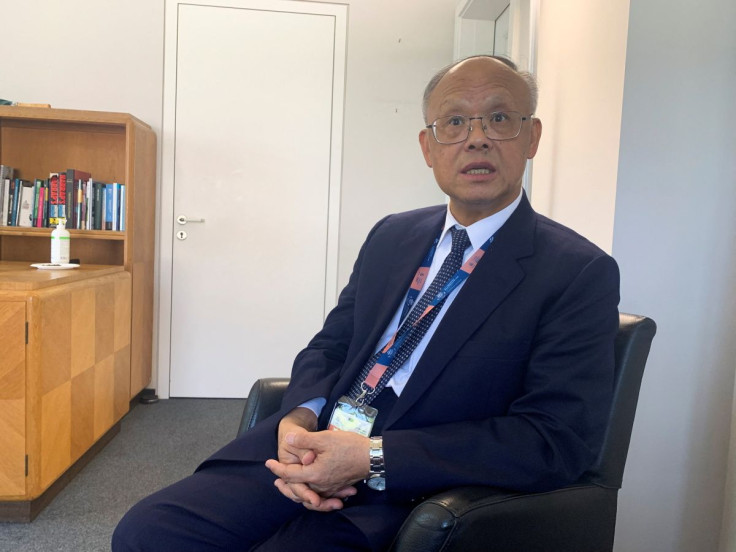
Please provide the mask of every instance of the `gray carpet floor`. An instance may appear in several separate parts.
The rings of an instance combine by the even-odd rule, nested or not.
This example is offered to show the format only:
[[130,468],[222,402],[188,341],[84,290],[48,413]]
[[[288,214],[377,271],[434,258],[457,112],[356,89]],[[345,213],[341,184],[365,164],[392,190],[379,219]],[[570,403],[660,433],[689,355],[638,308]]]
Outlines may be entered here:
[[120,433],[81,471],[40,515],[30,524],[0,523],[0,552],[88,552],[109,551],[112,531],[123,514],[141,498],[192,473],[199,463],[235,437],[245,400],[225,399],[168,399],[149,405],[139,404],[123,419]]

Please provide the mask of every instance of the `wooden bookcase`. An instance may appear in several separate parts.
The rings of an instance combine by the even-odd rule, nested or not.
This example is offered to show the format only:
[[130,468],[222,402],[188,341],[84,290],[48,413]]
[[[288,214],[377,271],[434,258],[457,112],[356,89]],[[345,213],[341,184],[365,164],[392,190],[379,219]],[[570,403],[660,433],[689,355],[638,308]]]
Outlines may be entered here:
[[[128,114],[90,111],[8,106],[0,106],[0,163],[15,168],[14,177],[31,180],[48,178],[49,173],[73,168],[89,172],[95,180],[125,183],[127,196],[126,230],[122,232],[82,230],[71,230],[71,258],[80,259],[82,265],[122,265],[132,278],[130,392],[131,398],[148,385],[151,378],[153,320],[153,297],[156,137],[150,126]],[[51,228],[24,228],[0,226],[0,261],[49,262]]]

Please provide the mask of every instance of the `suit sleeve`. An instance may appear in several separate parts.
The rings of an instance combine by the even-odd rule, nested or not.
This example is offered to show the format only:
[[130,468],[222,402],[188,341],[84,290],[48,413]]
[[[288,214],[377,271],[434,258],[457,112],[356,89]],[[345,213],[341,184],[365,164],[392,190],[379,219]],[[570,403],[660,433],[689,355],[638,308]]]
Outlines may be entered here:
[[575,482],[594,463],[605,430],[613,389],[614,358],[613,345],[618,325],[619,275],[617,265],[611,257],[602,253],[586,263],[555,299],[541,309],[536,325],[527,361],[520,368],[523,372],[521,391],[503,415],[476,420],[386,431],[383,436],[387,476],[387,493],[397,500],[423,497],[441,490],[462,485],[488,485],[523,491],[542,491]]
[[355,298],[366,250],[374,234],[389,217],[385,217],[373,227],[360,250],[348,283],[340,294],[336,307],[329,313],[321,330],[296,357],[292,369],[290,382],[282,402],[282,409],[289,410],[309,400],[319,397],[329,397],[338,379],[352,341],[354,330],[354,318]]

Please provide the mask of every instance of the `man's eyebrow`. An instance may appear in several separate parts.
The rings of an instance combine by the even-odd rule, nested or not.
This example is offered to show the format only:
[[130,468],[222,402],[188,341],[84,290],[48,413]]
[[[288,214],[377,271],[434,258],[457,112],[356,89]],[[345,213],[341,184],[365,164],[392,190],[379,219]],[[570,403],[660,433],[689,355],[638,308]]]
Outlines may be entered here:
[[[454,115],[472,115],[465,112],[469,111],[468,105],[461,101],[450,100],[441,104],[438,110],[439,116]],[[516,110],[506,100],[498,98],[494,98],[486,104],[481,111],[483,113],[489,113],[499,111],[505,111]]]

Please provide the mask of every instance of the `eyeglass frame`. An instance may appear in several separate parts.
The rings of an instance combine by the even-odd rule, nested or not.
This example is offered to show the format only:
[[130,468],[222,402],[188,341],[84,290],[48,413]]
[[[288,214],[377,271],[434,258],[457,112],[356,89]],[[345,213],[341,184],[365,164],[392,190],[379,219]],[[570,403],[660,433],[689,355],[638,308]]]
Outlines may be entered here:
[[[425,126],[426,129],[432,129],[432,134],[436,142],[443,145],[451,145],[461,143],[468,139],[473,129],[472,120],[481,120],[481,124],[484,118],[488,118],[499,113],[516,113],[521,115],[521,112],[515,111],[497,111],[485,115],[473,117],[467,117],[463,115],[450,115],[436,118],[431,124]],[[468,123],[466,127],[467,133],[463,139],[452,142],[442,142],[437,138],[436,125],[438,120],[452,117],[461,117],[466,118]],[[534,119],[533,112],[527,116],[521,116],[520,120],[520,124],[517,132],[514,136],[506,138],[493,138],[487,135],[485,129],[485,125],[482,124],[484,134],[489,140],[498,141],[505,141],[512,140],[518,137],[525,121]]]

